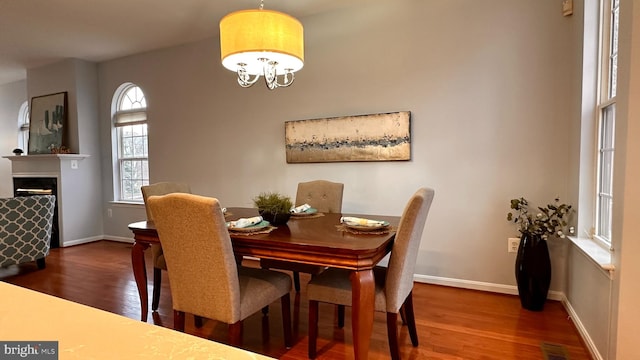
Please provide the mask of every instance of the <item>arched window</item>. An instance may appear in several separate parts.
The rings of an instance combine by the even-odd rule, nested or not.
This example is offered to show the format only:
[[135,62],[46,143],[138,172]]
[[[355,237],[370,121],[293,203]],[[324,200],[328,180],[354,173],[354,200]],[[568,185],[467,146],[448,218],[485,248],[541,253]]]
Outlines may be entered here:
[[116,186],[114,197],[116,201],[124,201],[143,202],[140,186],[149,185],[148,157],[147,118],[146,113],[147,105],[143,91],[136,84],[128,83],[121,85],[114,95],[113,103],[114,151],[114,156],[117,160],[114,167],[114,177]]
[[26,100],[21,106],[18,115],[18,148],[22,149],[25,155],[28,153],[29,128],[29,118],[30,120],[28,103]]

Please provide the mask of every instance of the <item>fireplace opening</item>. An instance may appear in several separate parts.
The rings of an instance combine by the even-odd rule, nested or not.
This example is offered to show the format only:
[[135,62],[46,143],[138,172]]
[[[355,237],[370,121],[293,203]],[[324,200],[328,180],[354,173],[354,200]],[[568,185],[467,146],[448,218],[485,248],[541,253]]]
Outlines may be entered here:
[[57,248],[60,246],[59,233],[58,210],[57,185],[57,178],[53,177],[13,177],[14,192],[14,196],[52,195],[56,196],[54,211],[50,248]]

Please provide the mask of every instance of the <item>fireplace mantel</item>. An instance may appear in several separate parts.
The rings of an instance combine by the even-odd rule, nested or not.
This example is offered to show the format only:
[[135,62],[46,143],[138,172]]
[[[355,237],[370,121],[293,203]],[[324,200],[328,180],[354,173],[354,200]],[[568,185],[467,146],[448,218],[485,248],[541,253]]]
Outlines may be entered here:
[[90,155],[82,154],[41,154],[37,155],[18,155],[2,156],[2,158],[5,158],[13,162],[34,162],[53,161],[76,160],[82,160],[86,158],[90,157]]
[[92,170],[88,161],[89,155],[79,154],[43,154],[40,155],[1,156],[11,161],[13,178],[15,188],[16,179],[45,178],[55,178],[57,186],[56,193],[57,197],[59,234],[60,246],[64,247],[96,240],[90,231],[93,231],[93,223],[100,223],[100,192],[96,190],[93,182],[89,181]]
[[91,155],[81,154],[39,154],[37,155],[19,155],[3,156],[1,157],[6,158],[12,161],[16,160],[21,161],[41,160],[46,159],[53,159],[57,158],[62,159],[83,159],[88,157]]
[[43,154],[41,155],[30,155],[8,156],[1,156],[12,162],[12,174],[14,177],[19,176],[31,176],[54,175],[58,175],[66,169],[79,169],[79,161],[86,159],[90,155],[80,154]]

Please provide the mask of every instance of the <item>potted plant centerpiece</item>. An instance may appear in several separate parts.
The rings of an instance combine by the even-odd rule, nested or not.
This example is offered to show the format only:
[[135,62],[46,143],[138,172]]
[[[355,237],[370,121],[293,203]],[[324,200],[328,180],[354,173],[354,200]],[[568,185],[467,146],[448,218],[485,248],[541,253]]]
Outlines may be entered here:
[[291,215],[290,210],[293,206],[291,199],[287,196],[272,192],[268,192],[266,193],[261,193],[253,199],[254,204],[261,216],[272,224],[277,225],[285,224],[289,219]]
[[516,224],[518,230],[521,234],[521,238],[516,259],[515,272],[518,290],[522,306],[526,309],[534,311],[539,311],[543,309],[547,296],[551,278],[551,265],[548,247],[546,242],[549,237],[566,238],[565,230],[568,225],[568,218],[572,210],[572,206],[562,203],[556,198],[553,204],[549,204],[545,207],[538,207],[535,214],[529,213],[529,203],[524,197],[511,200],[510,207],[512,211],[507,214],[507,220]]

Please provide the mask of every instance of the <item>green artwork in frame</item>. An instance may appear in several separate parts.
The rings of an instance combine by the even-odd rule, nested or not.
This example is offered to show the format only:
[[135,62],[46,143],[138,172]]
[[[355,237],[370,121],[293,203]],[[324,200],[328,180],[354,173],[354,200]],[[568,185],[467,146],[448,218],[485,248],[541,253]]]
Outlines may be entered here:
[[31,98],[28,154],[49,154],[58,152],[66,145],[67,137],[67,92],[61,92],[52,94],[35,97]]

